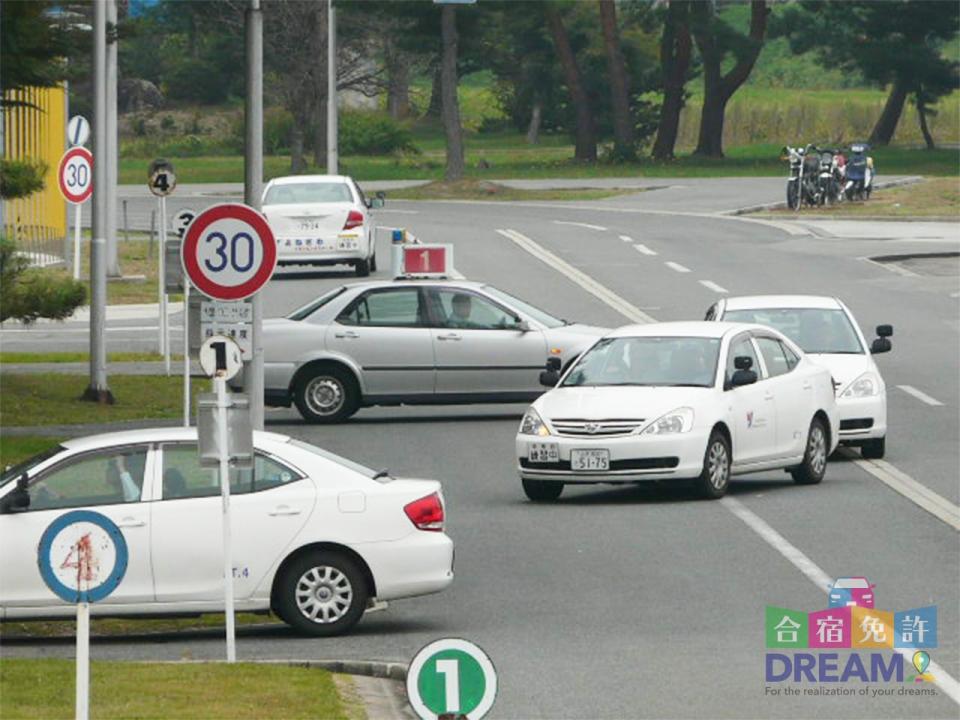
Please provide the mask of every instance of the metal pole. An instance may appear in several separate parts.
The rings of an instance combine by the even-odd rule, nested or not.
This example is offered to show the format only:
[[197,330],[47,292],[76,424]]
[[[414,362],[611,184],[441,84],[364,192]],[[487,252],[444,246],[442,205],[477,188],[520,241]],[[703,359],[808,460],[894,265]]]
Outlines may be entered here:
[[123,214],[123,221],[124,237],[125,243],[129,241],[128,215],[127,212],[127,201],[125,198],[122,202]]
[[190,364],[189,341],[189,307],[190,283],[184,273],[183,285],[184,289],[183,298],[183,373],[184,395],[184,427],[190,427]]
[[106,7],[104,2],[95,2],[93,31],[94,47],[93,69],[94,107],[94,149],[92,223],[90,258],[90,279],[91,293],[90,316],[90,384],[83,396],[87,399],[102,402],[113,403],[113,398],[107,383],[105,332],[106,289],[105,222],[105,197],[107,193],[106,163],[96,159],[105,157],[107,141],[106,128]]
[[165,286],[165,250],[167,237],[166,232],[166,196],[159,196],[160,232],[158,245],[159,251],[158,275],[159,311],[159,324],[161,352],[164,356],[165,369],[166,375],[170,376],[171,368],[169,328],[167,298]]
[[75,696],[76,700],[75,715],[76,720],[87,720],[89,716],[89,634],[90,608],[88,602],[82,602],[77,605],[76,670],[76,681]]
[[[244,203],[260,211],[263,180],[263,47],[262,34],[263,22],[260,0],[250,0],[246,15],[246,93],[245,116],[245,174]],[[250,397],[251,424],[254,430],[262,430],[264,426],[264,358],[262,340],[263,307],[261,293],[257,292],[252,299],[252,358],[248,366],[245,384]]]
[[116,38],[117,14],[117,0],[106,0],[107,22],[111,32],[106,47],[106,105],[105,122],[106,142],[105,151],[102,161],[106,166],[106,189],[105,224],[107,276],[116,278],[122,275],[118,260],[117,224],[118,122],[117,116],[118,108],[117,94],[118,74],[118,43]]
[[335,9],[333,0],[328,0],[328,60],[327,64],[328,74],[327,111],[327,173],[333,175],[338,174],[338,124],[337,79],[336,19]]
[[81,243],[81,227],[82,203],[75,204],[75,224],[74,241],[73,264],[73,279],[78,280],[80,276],[80,263],[81,253],[80,249]]
[[228,449],[227,414],[228,403],[226,381],[223,377],[216,377],[214,380],[217,396],[219,465],[222,496],[222,513],[225,609],[226,629],[227,660],[230,664],[236,662],[232,552],[230,518],[230,491]]

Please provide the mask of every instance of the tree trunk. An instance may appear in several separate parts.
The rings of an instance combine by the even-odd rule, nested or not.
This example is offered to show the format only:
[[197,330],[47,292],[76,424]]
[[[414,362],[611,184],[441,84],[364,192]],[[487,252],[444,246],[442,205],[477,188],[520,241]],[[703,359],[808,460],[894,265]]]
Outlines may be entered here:
[[442,44],[441,77],[442,115],[446,138],[446,159],[445,180],[449,182],[462,179],[464,172],[464,152],[457,91],[458,80],[457,65],[457,38],[455,7],[449,4],[444,4],[441,11],[441,28]]
[[314,33],[311,50],[316,60],[311,73],[313,97],[313,112],[314,116],[312,145],[314,166],[318,168],[326,167],[326,157],[327,141],[326,134],[327,120],[326,116],[327,100],[327,69],[328,9],[326,3],[321,3],[314,8],[315,16]]
[[908,94],[908,85],[907,81],[898,76],[895,80],[882,112],[868,140],[869,144],[873,146],[887,146],[891,142],[901,115],[904,104]]
[[927,123],[927,111],[925,102],[918,97],[916,105],[919,123],[922,134],[923,135],[927,150],[935,150],[935,143]]
[[690,62],[692,45],[688,23],[689,3],[671,0],[660,46],[660,56],[664,87],[664,95],[656,137],[652,152],[653,159],[668,160],[673,159],[681,111],[684,105],[684,88]]
[[306,170],[306,161],[304,155],[304,128],[301,121],[295,116],[293,125],[291,129],[290,147],[291,155],[291,161],[290,170],[291,174],[300,174]]
[[388,79],[387,98],[387,111],[393,120],[402,120],[409,116],[410,111],[409,98],[409,64],[406,58],[395,46],[389,38],[385,43],[385,61]]
[[441,117],[442,112],[441,69],[441,64],[435,68],[431,87],[431,94],[429,104],[426,113],[427,117],[437,118]]
[[315,109],[313,128],[313,162],[315,167],[320,168],[326,168],[327,138],[327,103],[326,92],[324,92],[322,97],[318,98]]
[[526,143],[533,145],[538,144],[540,127],[542,120],[542,101],[536,100],[533,104],[531,115],[526,135]]
[[564,24],[557,8],[551,5],[545,5],[544,10],[557,54],[563,70],[565,83],[567,85],[576,114],[575,149],[575,159],[582,162],[595,162],[597,158],[597,140],[592,110],[589,99],[582,85],[580,72]]
[[628,160],[635,159],[636,153],[634,135],[634,124],[630,110],[629,91],[629,80],[621,50],[617,25],[616,10],[613,0],[598,0],[608,71],[610,77],[614,138],[614,157],[619,160]]

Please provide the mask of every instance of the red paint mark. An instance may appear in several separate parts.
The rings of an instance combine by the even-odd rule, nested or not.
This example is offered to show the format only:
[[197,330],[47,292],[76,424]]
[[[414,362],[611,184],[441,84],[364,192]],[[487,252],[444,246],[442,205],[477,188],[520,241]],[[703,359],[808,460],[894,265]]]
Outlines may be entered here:
[[95,557],[90,532],[80,538],[72,547],[67,557],[61,565],[61,569],[66,568],[77,568],[77,587],[80,588],[82,582],[90,583],[95,580],[99,569],[99,560]]

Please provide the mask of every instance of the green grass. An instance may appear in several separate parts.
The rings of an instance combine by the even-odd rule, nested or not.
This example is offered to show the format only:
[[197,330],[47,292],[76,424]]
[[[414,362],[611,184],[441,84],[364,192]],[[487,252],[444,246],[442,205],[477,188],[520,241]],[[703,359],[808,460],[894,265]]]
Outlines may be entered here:
[[[165,633],[196,630],[223,628],[225,622],[223,614],[206,614],[198,617],[182,618],[154,618],[144,619],[122,618],[92,618],[91,623],[91,634],[95,636],[124,636],[151,633]],[[76,631],[76,623],[72,620],[40,620],[31,622],[6,621],[2,627],[2,635],[5,639],[32,637],[72,637]],[[235,617],[236,625],[281,624],[280,620],[272,615],[245,613],[238,613]]]
[[513,201],[535,200],[548,201],[579,200],[596,200],[638,191],[637,189],[609,189],[579,188],[540,190],[517,189],[490,182],[467,179],[454,183],[434,182],[427,185],[391,191],[390,197],[394,199],[421,200],[458,200]]
[[[347,714],[331,674],[319,669],[267,664],[253,664],[93,662],[91,666],[91,716],[103,720],[115,718],[201,718],[205,719],[282,718],[290,720],[306,718],[346,719]],[[10,719],[68,718],[74,715],[75,666],[72,660],[48,659],[5,659],[0,666],[0,716]]]
[[[867,202],[844,202],[836,205],[817,208],[804,208],[800,214],[805,217],[811,215],[822,217],[885,217],[896,218],[915,217],[960,218],[960,181],[956,178],[932,178],[920,183],[892,188],[875,190]],[[784,209],[763,213],[769,216],[782,217],[786,216],[797,217],[797,212]]]
[[[80,396],[88,385],[86,376],[54,373],[21,374],[5,373],[0,376],[0,423],[5,427],[103,423],[131,420],[174,418],[182,416],[182,377],[113,375],[109,379],[109,386],[117,403],[113,405],[101,405],[81,400]],[[192,399],[191,407],[195,406],[196,393],[209,391],[209,381],[195,380],[191,384]]]
[[[16,363],[28,364],[41,363],[64,363],[85,362],[89,361],[89,353],[85,352],[0,352],[0,364],[7,363],[11,364]],[[142,352],[109,352],[107,358],[108,362],[152,362],[163,361],[163,356],[156,353]],[[182,355],[174,355],[172,359],[182,359]]]
[[7,436],[0,435],[0,467],[5,467],[9,465],[14,465],[50,448],[62,441],[64,438],[41,436]]

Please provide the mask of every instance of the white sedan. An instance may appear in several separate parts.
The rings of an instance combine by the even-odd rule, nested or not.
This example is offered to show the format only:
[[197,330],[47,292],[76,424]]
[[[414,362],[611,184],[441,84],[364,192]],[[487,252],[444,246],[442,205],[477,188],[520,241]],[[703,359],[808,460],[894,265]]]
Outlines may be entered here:
[[877,337],[869,346],[852,312],[838,298],[798,295],[794,296],[767,296],[733,297],[722,300],[708,310],[706,319],[758,323],[772,327],[785,334],[801,347],[810,359],[830,370],[834,379],[840,416],[839,439],[842,444],[860,446],[863,457],[879,459],[885,455],[887,428],[887,401],[885,384],[872,355],[891,351],[892,325],[879,325],[876,329]]
[[265,186],[262,200],[263,210],[276,239],[279,265],[328,265],[347,264],[355,266],[357,276],[367,276],[376,269],[375,229],[369,210],[383,206],[382,193],[371,199],[367,198],[351,177],[327,175],[276,177]]
[[542,384],[555,387],[535,401],[523,418],[516,439],[516,454],[524,491],[531,500],[558,499],[566,483],[626,483],[653,480],[694,479],[700,493],[714,499],[726,494],[730,476],[785,467],[799,484],[815,484],[823,480],[828,457],[837,444],[838,413],[829,371],[807,359],[796,345],[777,331],[761,326],[736,323],[684,322],[622,327],[601,338],[559,378],[556,363],[541,375]]
[[[453,543],[444,531],[444,502],[440,483],[428,480],[395,479],[288,436],[254,432],[255,468],[231,471],[231,502],[235,597],[237,611],[273,611],[294,628],[312,635],[335,635],[349,630],[368,609],[384,607],[383,601],[440,592],[453,581]],[[174,428],[130,431],[71,440],[4,472],[0,480],[0,560],[0,619],[71,617],[76,611],[47,588],[38,569],[37,548],[45,529],[68,509],[91,509],[106,516],[120,528],[129,550],[127,573],[110,597],[91,606],[94,615],[159,615],[222,612],[224,607],[221,502],[216,470],[199,466],[196,429]]]

